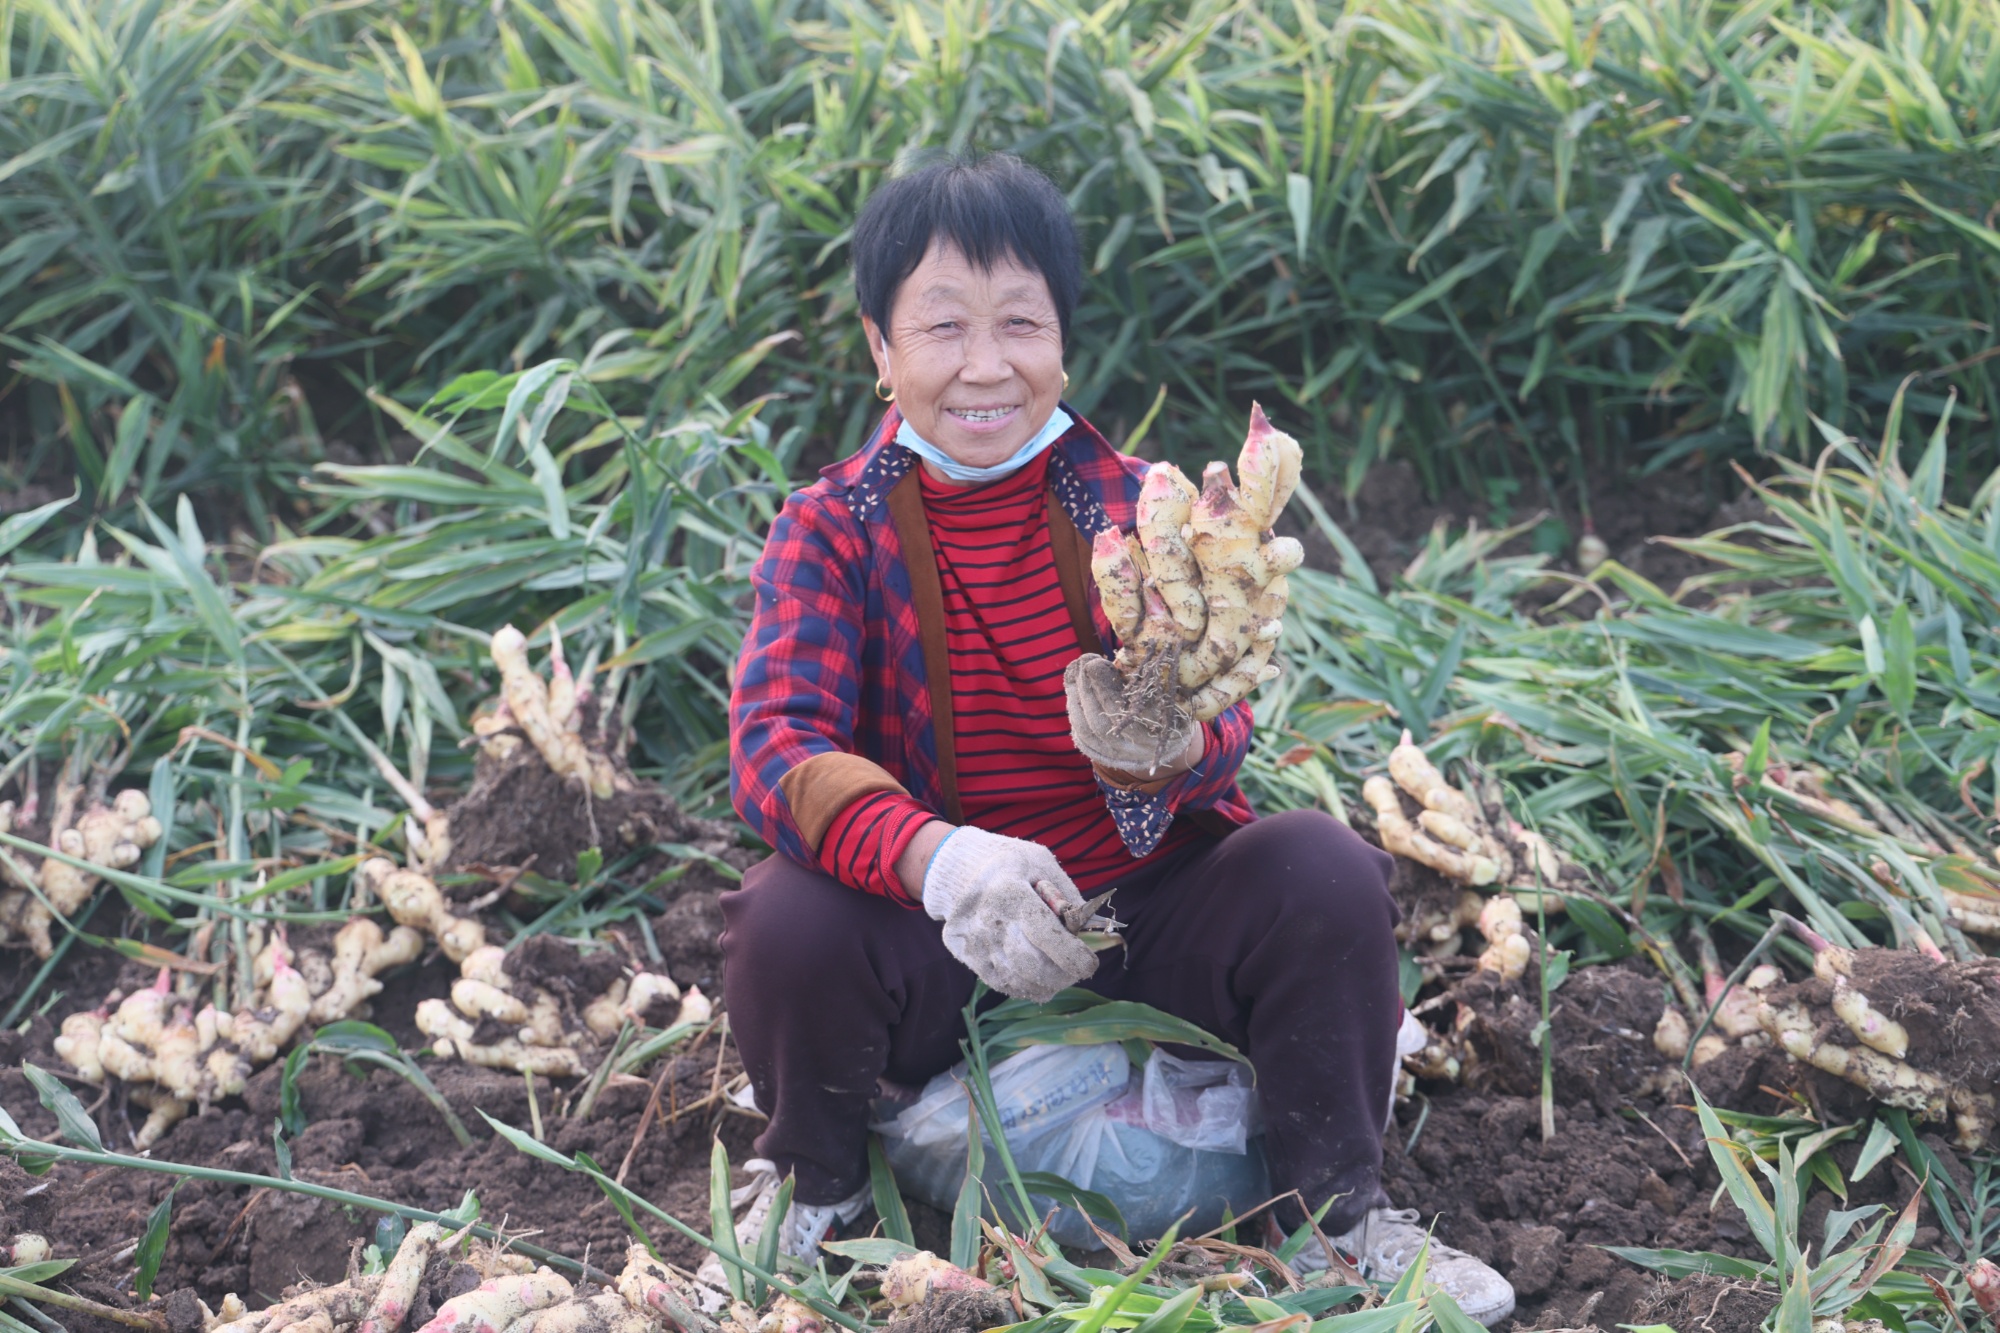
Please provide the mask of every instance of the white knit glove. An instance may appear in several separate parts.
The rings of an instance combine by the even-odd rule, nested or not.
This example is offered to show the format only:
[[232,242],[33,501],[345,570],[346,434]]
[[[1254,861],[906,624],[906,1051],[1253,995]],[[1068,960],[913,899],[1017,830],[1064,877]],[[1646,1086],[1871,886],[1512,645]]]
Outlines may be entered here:
[[924,878],[922,900],[927,915],[943,923],[942,938],[948,950],[991,987],[1007,995],[1041,1003],[1096,971],[1096,955],[1070,932],[1063,916],[1082,917],[1083,899],[1052,853],[1039,844],[961,825],[942,842],[933,855]]

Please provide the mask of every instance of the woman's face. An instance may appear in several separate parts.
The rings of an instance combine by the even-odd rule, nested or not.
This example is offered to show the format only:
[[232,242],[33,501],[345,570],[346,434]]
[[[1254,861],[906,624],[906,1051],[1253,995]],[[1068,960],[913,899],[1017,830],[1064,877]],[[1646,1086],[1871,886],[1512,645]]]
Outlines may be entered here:
[[935,244],[897,291],[886,331],[864,316],[864,323],[880,380],[894,391],[896,404],[917,434],[957,461],[976,468],[1002,463],[1042,429],[1056,409],[1063,386],[1061,326],[1044,277],[1009,258],[999,259],[989,271],[976,267],[954,246]]

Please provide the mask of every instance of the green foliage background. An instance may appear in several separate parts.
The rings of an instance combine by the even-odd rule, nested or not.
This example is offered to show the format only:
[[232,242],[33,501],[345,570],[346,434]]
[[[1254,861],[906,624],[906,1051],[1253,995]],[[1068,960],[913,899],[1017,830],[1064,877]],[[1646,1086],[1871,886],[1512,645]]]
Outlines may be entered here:
[[338,440],[364,457],[384,450],[394,421],[362,396],[371,387],[413,406],[459,372],[573,358],[621,410],[660,419],[767,396],[761,419],[836,452],[856,445],[874,412],[847,279],[845,237],[854,210],[886,173],[933,150],[1011,149],[1040,164],[1071,194],[1084,233],[1091,279],[1072,359],[1076,400],[1112,433],[1197,462],[1235,438],[1253,397],[1304,439],[1320,476],[1349,486],[1379,458],[1409,456],[1431,483],[1503,500],[1525,472],[1560,491],[1582,474],[1820,447],[1814,420],[1872,435],[1905,376],[1913,444],[1954,391],[1963,458],[1993,457],[2000,239],[1987,212],[2000,194],[2000,14],[1987,0],[1584,0],[1359,0],[1346,6],[1213,0],[909,0],[582,0],[344,5],[288,0],[0,0],[0,329],[10,366],[0,400],[5,465],[17,479],[69,448],[98,508],[223,488],[269,537],[268,507]]

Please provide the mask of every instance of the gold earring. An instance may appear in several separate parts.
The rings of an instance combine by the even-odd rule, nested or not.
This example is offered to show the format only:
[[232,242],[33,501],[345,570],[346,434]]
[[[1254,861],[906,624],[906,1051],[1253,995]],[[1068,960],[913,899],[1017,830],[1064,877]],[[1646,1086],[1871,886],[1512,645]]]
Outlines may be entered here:
[[885,392],[883,379],[878,378],[875,388],[875,393],[879,400],[885,403],[893,403],[895,399],[895,394],[892,388]]
[[1065,371],[1063,375],[1063,392],[1067,393],[1070,383],[1070,375]]

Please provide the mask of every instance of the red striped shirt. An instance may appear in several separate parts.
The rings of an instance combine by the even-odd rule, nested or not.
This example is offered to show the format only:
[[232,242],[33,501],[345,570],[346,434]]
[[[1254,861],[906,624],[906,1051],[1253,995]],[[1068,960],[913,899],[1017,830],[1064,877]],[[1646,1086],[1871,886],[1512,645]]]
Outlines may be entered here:
[[[941,586],[952,671],[953,728],[960,802],[967,823],[997,834],[1035,841],[1051,849],[1079,889],[1087,892],[1179,847],[1194,833],[1186,824],[1173,829],[1147,858],[1134,858],[1122,843],[1091,768],[1070,739],[1063,684],[1064,670],[1080,651],[1056,572],[1048,520],[1047,453],[1016,473],[990,485],[963,489],[922,476],[923,497]],[[907,902],[893,866],[919,828],[936,814],[910,796],[878,792],[856,801],[835,818],[820,846],[820,865],[844,883]]]

